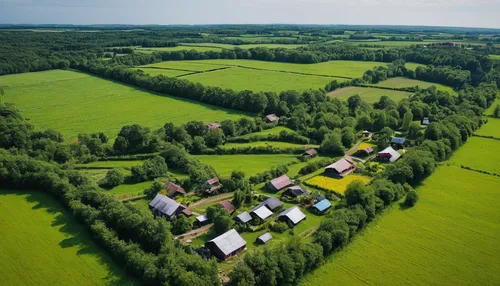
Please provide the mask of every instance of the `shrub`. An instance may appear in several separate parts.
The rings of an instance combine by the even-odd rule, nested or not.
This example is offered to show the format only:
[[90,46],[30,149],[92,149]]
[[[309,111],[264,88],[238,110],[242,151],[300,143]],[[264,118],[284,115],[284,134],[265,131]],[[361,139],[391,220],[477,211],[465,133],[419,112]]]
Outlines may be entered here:
[[289,228],[287,224],[283,222],[278,222],[271,224],[270,229],[275,232],[280,233],[286,232],[285,231]]
[[105,177],[100,183],[100,184],[111,188],[119,185],[123,183],[124,182],[124,178],[123,171],[121,168],[116,168],[108,171]]
[[418,198],[418,193],[414,190],[410,190],[406,196],[404,203],[405,205],[409,207],[413,207],[418,201],[419,197]]

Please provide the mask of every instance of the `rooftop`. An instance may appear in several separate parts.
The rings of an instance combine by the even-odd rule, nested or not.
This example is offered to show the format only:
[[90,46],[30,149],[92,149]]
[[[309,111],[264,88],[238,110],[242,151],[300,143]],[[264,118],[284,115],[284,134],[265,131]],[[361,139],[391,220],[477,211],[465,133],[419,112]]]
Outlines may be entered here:
[[246,242],[239,234],[235,229],[232,229],[227,232],[209,241],[210,242],[214,243],[225,255],[228,255],[240,248],[245,246]]
[[332,205],[328,200],[324,199],[314,205],[313,206],[313,207],[322,212],[331,207]]
[[284,211],[278,215],[278,217],[285,216],[295,225],[299,223],[301,221],[306,218],[306,215],[296,206],[294,206]]
[[160,194],[157,194],[155,198],[149,203],[149,206],[161,213],[165,215],[170,216],[175,215],[176,211],[180,206],[180,204],[164,195]]
[[257,238],[257,240],[259,240],[264,243],[266,243],[272,239],[273,238],[271,234],[268,232],[265,233]]
[[266,206],[262,206],[252,211],[256,216],[263,220],[264,220],[272,216],[273,212],[271,212]]
[[337,171],[338,173],[342,173],[347,170],[353,167],[353,162],[345,158],[343,158],[338,161],[324,168],[327,169],[333,169]]
[[244,223],[246,223],[252,220],[252,218],[250,214],[246,211],[236,216],[238,219]]
[[280,190],[294,183],[292,183],[292,182],[287,175],[283,175],[270,181],[270,183],[276,190]]

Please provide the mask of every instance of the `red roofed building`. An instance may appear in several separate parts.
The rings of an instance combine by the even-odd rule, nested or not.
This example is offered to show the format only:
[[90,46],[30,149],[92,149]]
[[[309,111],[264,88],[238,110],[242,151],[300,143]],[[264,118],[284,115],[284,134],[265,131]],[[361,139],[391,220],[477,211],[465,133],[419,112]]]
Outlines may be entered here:
[[213,177],[212,179],[207,180],[203,186],[203,191],[208,194],[216,194],[222,187],[218,178],[217,177]]
[[188,217],[192,216],[192,212],[188,209],[186,208],[181,212]]
[[305,151],[301,156],[312,158],[316,156],[318,154],[317,150],[313,149],[312,149]]
[[181,194],[185,194],[185,191],[179,186],[171,182],[167,182],[164,184],[167,191],[167,196],[170,198],[174,198],[178,195]]
[[287,175],[283,175],[270,181],[267,186],[272,191],[278,191],[287,187],[293,184],[293,183],[289,178]]
[[324,173],[331,176],[336,177],[342,178],[354,171],[356,168],[354,164],[351,160],[346,158],[342,158],[342,159],[326,167]]
[[210,124],[206,124],[206,128],[210,130],[217,129],[219,129],[221,126],[221,124],[217,123],[208,123]]
[[226,211],[231,215],[236,209],[231,203],[226,200],[222,201],[218,203],[223,206]]

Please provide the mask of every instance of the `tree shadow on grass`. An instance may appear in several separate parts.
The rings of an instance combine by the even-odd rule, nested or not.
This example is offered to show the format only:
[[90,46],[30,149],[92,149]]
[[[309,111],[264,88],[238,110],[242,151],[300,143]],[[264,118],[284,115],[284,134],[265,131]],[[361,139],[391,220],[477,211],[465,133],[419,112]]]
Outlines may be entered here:
[[89,234],[86,229],[75,220],[70,212],[65,209],[50,195],[40,191],[10,190],[1,189],[0,192],[0,200],[3,195],[15,195],[24,196],[27,202],[36,204],[31,208],[34,210],[44,210],[54,218],[50,226],[55,228],[60,232],[64,234],[66,238],[59,242],[60,248],[69,248],[76,247],[76,256],[85,255],[89,255],[95,258],[99,263],[107,272],[105,279],[105,285],[139,285],[138,281],[127,275],[123,269],[113,262],[104,249],[95,244],[91,239]]

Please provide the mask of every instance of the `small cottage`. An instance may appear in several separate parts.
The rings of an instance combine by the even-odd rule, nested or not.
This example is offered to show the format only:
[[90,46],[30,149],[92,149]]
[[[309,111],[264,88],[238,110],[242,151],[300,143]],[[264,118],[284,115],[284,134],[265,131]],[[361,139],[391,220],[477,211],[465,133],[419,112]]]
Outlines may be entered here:
[[240,214],[235,217],[235,220],[240,222],[243,223],[247,223],[251,221],[252,220],[252,216],[247,212],[244,212]]
[[321,214],[325,213],[328,209],[332,207],[332,205],[329,200],[323,199],[312,206],[313,211],[317,214]]
[[182,195],[186,193],[185,192],[181,187],[177,185],[172,182],[166,182],[164,185],[166,189],[168,197],[173,199],[174,198],[178,195]]
[[312,158],[316,156],[317,156],[318,153],[316,149],[311,149],[309,150],[308,150],[301,154],[302,157]]
[[221,126],[221,124],[217,123],[208,123],[210,124],[206,124],[206,128],[209,130],[219,129]]
[[391,144],[397,149],[401,149],[404,148],[405,140],[406,142],[405,138],[395,137],[394,136],[391,140]]
[[302,221],[302,220],[306,219],[306,215],[296,206],[294,206],[284,211],[278,215],[278,220],[281,221],[285,222],[292,228]]
[[261,244],[265,244],[269,242],[273,237],[272,236],[269,232],[267,232],[257,238],[256,241],[256,243]]
[[232,229],[227,232],[205,243],[205,247],[209,249],[211,254],[218,259],[223,261],[235,255],[244,250],[246,246],[246,242],[239,234],[235,229]]
[[264,117],[264,121],[267,123],[272,123],[277,122],[279,121],[279,117],[275,114],[270,114]]
[[300,186],[296,185],[296,186],[289,187],[283,194],[283,195],[291,197],[296,198],[300,196],[309,194],[309,191],[304,188]]
[[251,211],[250,214],[252,217],[258,221],[262,222],[269,218],[273,215],[273,212],[263,205]]
[[186,207],[164,195],[158,193],[156,196],[148,205],[150,209],[156,216],[161,216],[170,219],[174,216],[178,214],[183,212],[186,208]]
[[397,161],[401,156],[401,154],[389,146],[380,152],[377,153],[377,155],[378,159],[382,161],[393,162]]
[[356,168],[352,160],[345,158],[343,158],[338,161],[326,167],[325,168],[324,174],[330,176],[338,178],[342,178],[349,174],[353,172]]
[[261,207],[261,206],[265,206],[270,210],[273,212],[275,212],[282,208],[284,204],[281,201],[274,197],[269,197],[251,210],[254,210]]
[[212,195],[217,194],[218,192],[222,187],[218,178],[217,177],[213,177],[212,179],[207,180],[204,184],[202,188],[205,194],[206,193]]
[[227,212],[231,215],[236,209],[229,201],[225,200],[218,203],[218,204],[222,205]]
[[283,175],[270,181],[267,186],[271,191],[275,191],[276,192],[289,186],[293,184],[293,183],[287,175]]
[[209,223],[209,220],[207,216],[205,215],[201,215],[197,217],[196,218],[195,225],[197,225],[199,227],[206,225]]

